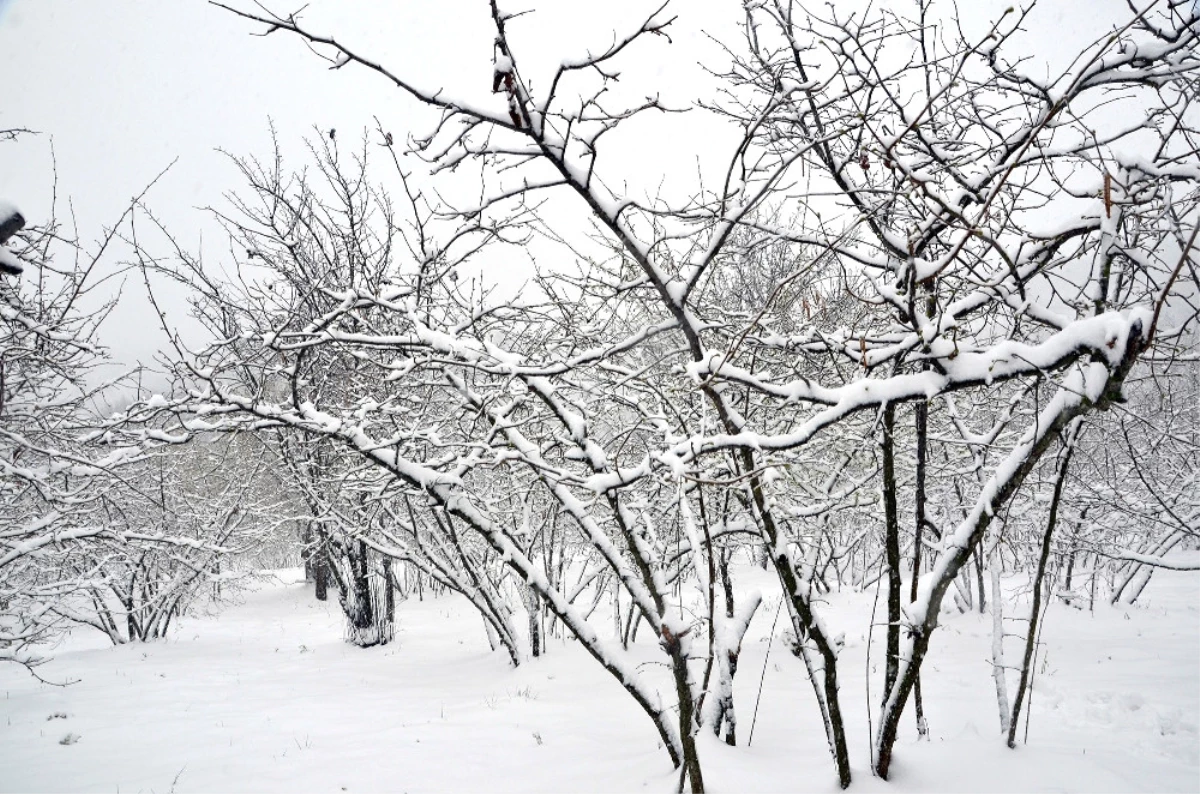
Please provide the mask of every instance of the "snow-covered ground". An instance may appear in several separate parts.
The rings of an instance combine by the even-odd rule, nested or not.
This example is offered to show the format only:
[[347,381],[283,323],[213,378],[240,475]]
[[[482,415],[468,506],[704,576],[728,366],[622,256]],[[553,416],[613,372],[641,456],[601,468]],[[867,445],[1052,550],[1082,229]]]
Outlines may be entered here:
[[[53,680],[80,679],[69,687],[45,685],[13,665],[0,667],[0,791],[670,791],[676,781],[650,723],[614,681],[571,642],[552,640],[548,655],[512,670],[501,652],[489,653],[482,623],[458,597],[403,601],[398,608],[398,642],[366,651],[343,644],[338,606],[314,602],[310,590],[290,571],[219,615],[183,620],[168,642],[101,648],[99,636],[74,636],[39,673]],[[1028,745],[1011,752],[1000,740],[990,665],[990,618],[973,615],[946,615],[923,675],[931,742],[918,742],[908,713],[889,784],[870,777],[864,682],[866,627],[874,593],[835,595],[827,606],[828,623],[847,629],[841,691],[852,744],[856,791],[1200,791],[1200,575],[1160,571],[1135,608],[1096,607],[1094,615],[1055,603],[1049,610],[1035,686]],[[712,792],[838,790],[802,664],[776,639],[763,666],[778,598],[764,573],[742,569],[741,585],[761,587],[768,597],[750,629],[736,684],[741,748],[728,748],[707,737],[701,746],[706,782]],[[761,676],[764,684],[751,747],[746,745]],[[870,663],[880,665],[882,635],[876,631]],[[1025,614],[1024,602],[1009,606],[1009,614]],[[647,645],[645,659],[662,658]],[[1017,637],[1007,650],[1017,660]]]

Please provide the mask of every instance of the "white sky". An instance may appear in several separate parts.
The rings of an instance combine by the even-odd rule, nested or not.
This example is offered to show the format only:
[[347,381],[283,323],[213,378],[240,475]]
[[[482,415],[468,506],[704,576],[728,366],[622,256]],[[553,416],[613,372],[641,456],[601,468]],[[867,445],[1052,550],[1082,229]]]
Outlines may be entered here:
[[[268,119],[274,119],[282,145],[298,167],[301,137],[336,126],[340,140],[352,141],[378,115],[400,140],[405,129],[425,129],[429,115],[376,75],[351,67],[332,72],[297,40],[282,34],[256,39],[254,26],[200,0],[0,0],[0,46],[7,74],[0,127],[27,127],[45,134],[0,146],[0,197],[18,203],[33,224],[47,219],[52,182],[50,141],[57,159],[60,198],[72,199],[84,238],[95,239],[102,224],[114,221],[126,202],[177,157],[178,162],[147,200],[187,247],[195,249],[204,233],[204,254],[216,262],[226,255],[224,242],[198,207],[223,206],[222,193],[240,187],[235,170],[218,148],[240,155],[269,155]],[[313,0],[305,19],[423,86],[438,87],[480,103],[502,103],[490,94],[492,35],[486,0]],[[538,70],[608,43],[615,27],[626,29],[659,4],[642,0],[541,0],[535,13],[510,23],[524,73],[538,83]],[[630,62],[625,83],[683,106],[698,93],[697,59],[716,55],[701,30],[735,38],[741,4],[735,0],[674,0],[670,12],[680,15],[670,48],[660,41]],[[653,187],[663,176],[686,181],[696,172],[696,159],[722,142],[692,113],[645,131],[646,141],[616,141],[620,156],[607,159],[609,185],[625,180]],[[121,308],[108,322],[104,338],[121,362],[148,361],[163,341],[132,278]],[[1097,8],[1124,7],[1120,0],[1044,0],[1039,19],[1046,24],[1031,40],[1031,49],[1049,58],[1062,51],[1061,40],[1098,20]],[[989,17],[1006,3],[989,0],[959,4],[974,21]],[[273,0],[268,7],[283,12],[300,7],[300,0]]]
[[[378,115],[400,141],[409,119],[426,128],[429,116],[377,76],[351,68],[333,72],[293,37],[251,37],[256,27],[200,0],[0,0],[0,50],[18,79],[6,82],[0,128],[26,127],[44,134],[0,147],[0,197],[16,202],[33,224],[49,217],[52,181],[51,141],[57,162],[60,197],[72,200],[84,239],[96,239],[102,224],[114,222],[125,203],[177,157],[178,161],[147,201],[189,248],[198,246],[204,230],[204,253],[215,260],[226,253],[216,228],[196,208],[222,205],[222,193],[240,187],[235,169],[217,148],[239,155],[269,155],[268,120],[274,120],[282,145],[300,167],[301,137],[334,127],[348,144]],[[480,102],[502,103],[490,94],[492,30],[485,1],[449,0],[382,4],[365,0],[315,0],[304,18],[426,86],[442,87]],[[656,6],[639,0],[585,4],[561,1],[521,20],[527,39],[541,39],[536,53],[556,61],[608,43],[614,26]],[[142,287],[131,277],[121,309],[106,324],[104,338],[120,361],[149,360],[164,340],[139,293]],[[690,84],[696,57],[673,64],[667,58],[648,65],[649,77],[670,95],[669,85]],[[690,30],[682,37],[702,46],[695,10],[704,3],[691,3]],[[300,4],[284,0],[271,6],[287,12]],[[682,105],[694,91],[676,92]],[[690,73],[682,81],[673,69]]]

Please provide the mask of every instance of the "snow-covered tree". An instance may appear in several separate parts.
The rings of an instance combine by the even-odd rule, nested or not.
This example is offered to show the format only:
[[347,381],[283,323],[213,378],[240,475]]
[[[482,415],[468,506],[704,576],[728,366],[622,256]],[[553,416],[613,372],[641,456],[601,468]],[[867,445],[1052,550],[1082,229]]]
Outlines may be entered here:
[[[718,185],[693,184],[685,198],[644,200],[622,191],[619,164],[603,158],[611,142],[663,105],[616,90],[617,64],[628,49],[666,43],[672,19],[661,9],[588,54],[557,59],[546,75],[524,71],[519,18],[490,3],[494,33],[492,100],[433,90],[306,26],[301,13],[230,9],[276,33],[301,37],[338,67],[361,65],[440,114],[433,133],[409,139],[407,150],[449,189],[435,194],[399,166],[390,135],[378,132],[394,164],[391,194],[367,185],[365,145],[352,179],[343,178],[334,143],[316,157],[342,191],[332,203],[278,177],[250,183],[262,207],[231,223],[242,280],[221,284],[195,258],[180,253],[176,271],[193,285],[215,341],[194,355],[180,347],[182,429],[288,431],[339,449],[337,467],[395,537],[429,526],[476,544],[463,569],[476,576],[497,562],[517,576],[642,706],[692,791],[704,790],[694,735],[704,721],[728,720],[730,662],[755,603],[719,603],[722,559],[736,538],[756,547],[778,576],[842,786],[850,785],[850,762],[839,700],[839,635],[822,620],[819,598],[829,566],[874,548],[888,577],[888,659],[872,755],[874,772],[887,778],[901,716],[918,680],[945,598],[974,560],[998,553],[1005,520],[1043,527],[1023,558],[1045,562],[1059,501],[1042,521],[1019,500],[1040,474],[1055,482],[1081,423],[1121,404],[1134,367],[1186,339],[1193,319],[1166,321],[1191,288],[1200,165],[1193,122],[1200,20],[1191,5],[1163,1],[1131,14],[1049,77],[1024,71],[1018,33],[1033,11],[1008,12],[976,35],[955,24],[953,9],[922,1],[911,16],[888,8],[853,14],[768,0],[746,4],[742,39],[724,36],[723,90],[697,107],[734,134]],[[563,516],[581,543],[580,569],[617,582],[614,605],[647,622],[665,655],[674,703],[665,706],[654,682],[597,632],[546,555],[534,557],[535,516]],[[520,298],[499,301],[462,276],[477,259],[519,256],[535,233],[560,242],[578,266],[544,272]],[[593,235],[583,234],[541,202],[585,209]],[[902,585],[904,537],[925,555]],[[473,167],[484,185],[463,198],[454,178]],[[855,535],[847,515],[868,515],[880,532]]]
[[68,626],[83,624],[100,629],[116,642],[158,638],[198,594],[230,573],[220,568],[230,553],[259,543],[274,518],[257,512],[264,500],[249,493],[255,478],[239,481],[203,470],[201,455],[180,461],[160,427],[146,422],[167,403],[156,397],[142,403],[143,416],[111,411],[111,402],[126,400],[135,387],[133,375],[111,377],[112,363],[100,340],[101,325],[118,307],[119,296],[106,283],[137,197],[98,241],[89,245],[54,218],[30,224],[11,204],[0,205],[0,263],[5,263],[0,279],[0,659],[34,665],[44,658],[44,646]]

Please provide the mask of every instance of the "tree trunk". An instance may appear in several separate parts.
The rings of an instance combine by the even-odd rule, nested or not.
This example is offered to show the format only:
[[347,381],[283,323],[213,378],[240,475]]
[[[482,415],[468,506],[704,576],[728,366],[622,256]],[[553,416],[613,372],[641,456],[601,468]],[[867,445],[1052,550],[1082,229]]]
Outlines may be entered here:
[[[921,571],[923,531],[926,520],[926,471],[928,400],[923,400],[916,403],[915,410],[916,454],[916,469],[913,559],[910,594],[910,601],[915,602],[918,597],[918,588]],[[914,686],[914,702],[916,719],[919,737],[927,739],[929,734],[927,722],[924,713],[919,673]]]
[[314,582],[316,577],[316,566],[314,556],[314,534],[311,526],[306,526],[301,536],[301,557],[305,573],[305,582]]
[[1015,749],[1015,738],[1024,699],[1032,671],[1032,664],[1035,650],[1042,597],[1042,587],[1052,546],[1052,538],[1056,525],[1059,506],[1075,439],[1074,433],[1066,442],[1054,486],[1047,524],[1033,586],[1032,602],[1023,661],[1011,719],[1008,727],[1007,746]]
[[695,737],[697,725],[695,709],[695,702],[690,672],[683,646],[684,638],[671,636],[664,624],[664,634],[663,643],[670,656],[678,700],[679,714],[679,731],[683,754],[680,772],[682,781],[689,780],[691,794],[704,794],[704,784]]
[[882,462],[883,496],[885,523],[885,548],[887,571],[887,616],[885,678],[883,693],[885,699],[893,688],[899,669],[901,606],[901,587],[899,526],[894,455],[894,439],[895,409],[893,403],[887,403],[883,410]]
[[[1110,603],[1133,604],[1148,584],[1155,570],[1153,566],[1133,562],[1130,566],[1130,571],[1113,591]],[[1185,536],[1182,532],[1173,531],[1167,537],[1150,547],[1146,547],[1146,553],[1151,556],[1161,557],[1174,548]]]
[[992,584],[992,605],[993,633],[992,656],[993,673],[1002,735],[1008,732],[1011,719],[1011,709],[1008,701],[1006,671],[1007,669],[1003,647],[1004,632],[1003,619],[1003,603],[999,567],[994,564],[989,566]]
[[[533,658],[539,658],[542,652],[542,639],[540,619],[540,599],[535,589],[531,587],[525,587],[525,602],[528,619],[530,649]],[[631,616],[635,610],[631,609]]]
[[983,570],[984,566],[982,556],[977,549],[974,555],[975,559],[975,568],[977,584],[978,602],[979,614],[983,615],[986,611],[986,591],[985,593]]

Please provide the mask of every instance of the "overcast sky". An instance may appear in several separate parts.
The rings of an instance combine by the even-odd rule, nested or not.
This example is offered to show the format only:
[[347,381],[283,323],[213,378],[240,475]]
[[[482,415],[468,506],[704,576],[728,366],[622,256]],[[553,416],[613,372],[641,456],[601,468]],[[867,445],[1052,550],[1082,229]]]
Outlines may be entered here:
[[[333,71],[294,38],[252,36],[259,28],[201,0],[0,0],[0,44],[10,76],[0,108],[0,128],[23,127],[43,133],[0,147],[0,196],[16,203],[34,224],[50,216],[53,154],[57,161],[59,197],[73,201],[83,238],[92,239],[118,217],[125,203],[172,162],[176,162],[147,201],[189,248],[198,246],[204,231],[204,253],[218,257],[224,253],[215,229],[196,208],[222,205],[222,194],[238,186],[237,173],[218,148],[239,155],[269,155],[269,120],[273,120],[283,145],[299,167],[302,136],[335,127],[352,140],[378,116],[400,138],[407,127],[428,125],[428,115],[377,76],[353,69]],[[304,18],[427,87],[442,87],[480,102],[503,103],[490,94],[492,28],[483,0],[428,0],[382,4],[376,0],[315,0]],[[545,46],[531,46],[522,68],[535,68],[535,56],[554,61],[609,43],[612,30],[655,8],[655,3],[633,0],[588,4],[558,1],[524,19],[518,34]],[[121,311],[108,320],[104,338],[121,361],[148,360],[163,341],[132,278]],[[677,85],[680,103],[691,97],[697,56],[659,59],[643,65],[647,78],[662,89]],[[715,10],[736,22],[736,3],[682,3],[676,50],[688,42],[703,48],[700,30]],[[271,7],[287,12],[300,4],[284,0]]]
[[[198,208],[222,205],[222,194],[238,186],[236,171],[218,149],[241,155],[269,155],[268,118],[274,121],[286,153],[299,156],[302,137],[332,127],[353,138],[377,116],[400,137],[406,129],[428,125],[428,115],[377,76],[358,69],[331,70],[293,37],[253,37],[256,27],[202,0],[0,0],[0,48],[5,60],[4,102],[0,103],[0,128],[25,127],[43,134],[0,146],[0,198],[16,202],[34,224],[48,217],[52,182],[51,141],[57,162],[59,195],[73,201],[83,238],[95,239],[102,224],[114,222],[125,203],[174,160],[175,164],[147,201],[189,248],[197,248],[204,233],[204,254],[221,258],[224,245]],[[502,103],[490,94],[492,35],[486,0],[314,0],[305,14],[310,23],[424,86],[438,87],[480,103]],[[606,0],[592,4],[573,0],[527,1],[538,10],[512,26],[524,70],[534,72],[608,43],[614,28],[625,29],[659,3],[640,0]],[[741,5],[737,0],[675,0],[670,9],[680,16],[672,43],[634,59],[627,74],[680,105],[694,97],[703,78],[695,61],[717,55],[703,30],[734,38]],[[619,172],[608,177],[657,183],[663,174],[694,172],[697,153],[721,143],[711,129],[686,121],[652,131],[648,155],[639,157],[634,147],[608,164]],[[1097,24],[1098,10],[1123,6],[1122,0],[1045,0],[1029,47],[1048,59],[1065,50],[1060,42]],[[120,361],[148,360],[162,341],[132,280],[122,310],[109,320],[104,337]],[[959,4],[979,24],[1004,6],[1000,0]],[[274,0],[269,7],[288,12],[302,4],[294,0]]]

